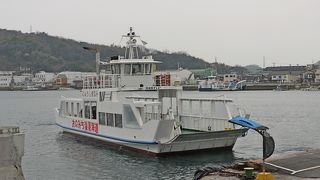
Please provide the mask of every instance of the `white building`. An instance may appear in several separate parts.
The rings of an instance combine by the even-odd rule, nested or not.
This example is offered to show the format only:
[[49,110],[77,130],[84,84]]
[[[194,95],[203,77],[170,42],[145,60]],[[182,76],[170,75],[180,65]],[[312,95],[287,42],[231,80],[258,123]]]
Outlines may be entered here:
[[0,75],[0,87],[10,87],[11,77],[12,76],[8,76]]
[[6,71],[1,71],[0,74],[0,88],[5,88],[10,87],[10,85],[12,78],[12,72],[7,71],[5,72]]
[[317,69],[315,73],[315,82],[320,82],[320,69]]
[[77,81],[82,80],[87,76],[94,76],[97,74],[93,72],[77,72],[67,71],[63,71],[65,72],[59,72],[61,73],[57,74],[57,77],[61,76],[65,76],[67,79],[67,84],[72,85],[74,85],[74,81]]
[[34,78],[32,80],[33,82],[40,83],[50,83],[55,81],[56,75],[54,73],[44,72],[46,71],[41,71],[37,73],[36,73]]
[[33,79],[33,75],[29,73],[24,73],[20,75],[14,75],[13,77],[15,85],[21,84],[25,84],[29,82]]
[[224,82],[232,82],[233,81],[238,80],[237,74],[224,74]]

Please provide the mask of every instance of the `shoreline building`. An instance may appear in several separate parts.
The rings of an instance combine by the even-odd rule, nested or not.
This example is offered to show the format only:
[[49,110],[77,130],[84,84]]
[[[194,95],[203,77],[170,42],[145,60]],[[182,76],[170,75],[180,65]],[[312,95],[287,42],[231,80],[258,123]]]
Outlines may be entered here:
[[54,73],[42,71],[41,71],[37,73],[36,73],[34,78],[31,80],[35,83],[44,84],[51,83],[55,82],[56,74]]
[[315,73],[315,81],[316,83],[320,83],[320,69],[317,69]]
[[97,74],[94,72],[77,72],[69,71],[65,71],[57,74],[55,82],[58,85],[65,87],[69,87],[76,86],[76,82],[83,81],[85,77],[90,76],[94,76]]
[[13,80],[13,77],[14,71],[0,71],[0,88],[9,88]]
[[269,77],[271,81],[291,82],[296,82],[303,81],[303,75],[306,70],[306,66],[279,66],[275,67],[265,67],[263,71],[269,74]]
[[15,86],[27,85],[31,83],[34,76],[32,75],[34,74],[28,73],[24,73],[19,75],[14,75],[13,77],[13,81]]

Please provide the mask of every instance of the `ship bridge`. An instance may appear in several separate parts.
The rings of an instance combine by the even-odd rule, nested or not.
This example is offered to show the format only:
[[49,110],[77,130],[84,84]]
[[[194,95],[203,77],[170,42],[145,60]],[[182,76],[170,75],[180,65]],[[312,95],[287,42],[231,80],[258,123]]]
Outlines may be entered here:
[[[94,50],[96,53],[96,59],[97,67],[96,65],[97,76],[88,76],[84,78],[83,87],[85,89],[110,88],[142,88],[156,86],[170,86],[170,77],[169,75],[154,78],[154,73],[156,69],[156,64],[162,63],[159,61],[155,61],[151,55],[139,58],[137,40],[138,37],[141,41],[144,46],[146,42],[141,40],[140,37],[134,33],[131,27],[130,32],[122,36],[123,38],[127,38],[126,47],[124,56],[113,56],[109,61],[103,62],[100,61],[100,53],[98,49],[94,48],[90,48],[86,47],[85,49],[90,50]],[[104,65],[105,69],[100,72],[100,65]]]

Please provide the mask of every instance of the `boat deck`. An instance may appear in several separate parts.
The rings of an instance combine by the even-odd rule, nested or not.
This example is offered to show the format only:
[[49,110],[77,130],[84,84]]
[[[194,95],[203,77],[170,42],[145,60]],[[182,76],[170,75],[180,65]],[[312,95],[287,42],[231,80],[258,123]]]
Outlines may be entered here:
[[243,129],[239,129],[220,131],[211,131],[203,132],[205,131],[188,130],[184,129],[182,130],[182,134],[173,141],[175,142],[189,141],[198,140],[204,140],[220,138],[230,138],[239,137],[246,133],[249,130],[245,128],[241,128]]
[[182,129],[181,132],[183,134],[191,134],[204,132],[205,131],[201,131],[186,129]]

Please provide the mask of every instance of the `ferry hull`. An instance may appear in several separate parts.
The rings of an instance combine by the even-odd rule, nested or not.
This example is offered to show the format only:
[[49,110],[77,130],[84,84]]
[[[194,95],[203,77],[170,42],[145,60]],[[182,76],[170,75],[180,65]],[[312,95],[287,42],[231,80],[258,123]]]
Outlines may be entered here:
[[236,142],[237,138],[242,136],[246,133],[247,129],[240,129],[224,131],[208,132],[203,132],[191,134],[182,134],[178,136],[173,140],[169,142],[165,143],[132,143],[109,139],[99,136],[81,132],[66,127],[62,127],[64,132],[86,138],[104,143],[113,147],[116,147],[120,149],[126,149],[137,152],[147,154],[158,156],[165,155],[187,152],[192,152],[208,150],[220,149],[224,149],[231,150]]

